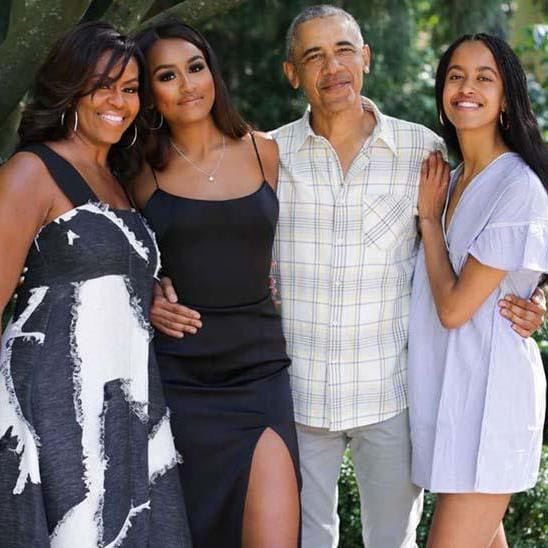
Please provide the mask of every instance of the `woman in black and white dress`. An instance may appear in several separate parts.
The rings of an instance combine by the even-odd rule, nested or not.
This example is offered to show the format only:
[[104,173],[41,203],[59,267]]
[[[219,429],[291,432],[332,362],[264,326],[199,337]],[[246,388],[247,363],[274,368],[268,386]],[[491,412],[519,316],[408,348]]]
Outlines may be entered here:
[[5,308],[25,264],[29,268],[12,319],[3,337],[0,358],[0,516],[0,544],[3,548],[190,547],[176,464],[180,460],[175,450],[151,344],[148,316],[152,287],[158,268],[158,253],[153,237],[112,172],[123,159],[121,151],[112,145],[129,146],[135,141],[144,74],[141,61],[133,43],[102,22],[78,26],[56,44],[38,75],[32,99],[20,126],[20,150],[0,169],[0,312]]

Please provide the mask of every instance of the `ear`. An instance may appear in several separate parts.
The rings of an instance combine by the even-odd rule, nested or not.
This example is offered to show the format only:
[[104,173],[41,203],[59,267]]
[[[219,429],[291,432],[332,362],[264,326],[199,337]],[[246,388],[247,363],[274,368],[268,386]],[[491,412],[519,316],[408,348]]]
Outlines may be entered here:
[[371,51],[368,45],[364,44],[362,47],[362,51],[363,69],[364,73],[367,74],[370,72],[371,56]]
[[295,65],[289,61],[284,61],[283,66],[283,70],[286,77],[293,89],[298,89],[300,85],[299,79]]

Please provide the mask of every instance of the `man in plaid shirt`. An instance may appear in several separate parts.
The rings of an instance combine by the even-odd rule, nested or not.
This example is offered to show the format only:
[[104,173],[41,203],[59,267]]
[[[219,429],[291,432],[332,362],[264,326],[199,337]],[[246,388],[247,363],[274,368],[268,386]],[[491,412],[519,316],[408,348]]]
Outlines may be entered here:
[[[406,395],[407,329],[411,284],[418,244],[415,215],[421,162],[430,151],[444,149],[442,140],[427,128],[383,115],[372,101],[361,96],[363,74],[369,72],[370,51],[353,16],[334,6],[307,7],[295,18],[288,32],[285,74],[293,87],[302,89],[311,105],[302,118],[273,132],[279,147],[280,165],[278,188],[280,215],[275,245],[273,274],[282,303],[282,318],[292,364],[290,369],[303,478],[303,548],[330,548],[338,544],[337,483],[344,450],[350,445],[360,492],[364,543],[369,548],[415,547],[415,532],[422,506],[422,492],[410,482],[410,446]],[[156,326],[169,334],[179,330],[191,333],[201,324],[188,310],[158,297],[154,306],[159,317],[166,311],[166,322],[152,319]],[[530,320],[523,324],[525,336],[542,322],[540,308],[523,303],[513,310]],[[167,310],[181,314],[180,322],[171,322]]]

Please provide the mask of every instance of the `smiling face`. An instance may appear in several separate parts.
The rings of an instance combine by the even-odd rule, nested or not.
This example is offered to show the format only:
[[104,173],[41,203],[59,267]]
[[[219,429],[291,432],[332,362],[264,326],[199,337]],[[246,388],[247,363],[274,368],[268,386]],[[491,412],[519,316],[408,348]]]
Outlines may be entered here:
[[445,114],[457,131],[471,130],[489,127],[497,128],[499,123],[499,114],[506,109],[502,78],[494,58],[489,48],[480,41],[467,41],[458,46],[453,53],[446,73],[443,91],[443,107]]
[[182,39],[159,39],[149,50],[147,60],[153,95],[156,108],[164,117],[169,125],[184,125],[199,122],[211,116],[211,112],[215,99],[215,90],[213,78],[202,51],[193,44]]
[[[120,75],[121,65],[114,66],[108,76],[106,82],[93,92],[79,99],[75,106],[78,117],[77,136],[95,144],[111,145],[118,142],[124,133],[136,118],[140,107],[139,90],[139,68],[136,60],[131,58]],[[110,59],[111,53],[106,51],[99,59],[91,83],[92,87],[95,80],[101,77]]]
[[368,45],[364,45],[360,34],[350,21],[339,15],[312,19],[301,24],[297,29],[292,50],[292,58],[283,65],[285,73],[293,88],[302,88],[313,109],[328,114],[336,113],[356,107],[361,108],[361,92],[364,71],[368,71],[370,56]]

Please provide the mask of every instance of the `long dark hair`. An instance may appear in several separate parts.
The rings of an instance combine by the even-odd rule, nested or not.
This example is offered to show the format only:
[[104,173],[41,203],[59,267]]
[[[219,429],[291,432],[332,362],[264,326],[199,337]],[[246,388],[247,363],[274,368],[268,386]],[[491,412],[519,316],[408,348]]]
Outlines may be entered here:
[[[79,99],[120,78],[130,60],[135,59],[139,68],[139,94],[141,106],[150,102],[150,94],[143,56],[133,40],[117,32],[110,24],[102,22],[90,22],[76,26],[57,41],[53,46],[38,72],[30,94],[30,100],[23,112],[19,130],[19,150],[29,144],[47,141],[57,141],[68,138],[74,122],[74,109]],[[111,147],[108,157],[109,165],[113,172],[128,172],[129,155],[125,149],[132,141],[135,134],[135,127],[141,128],[142,124],[139,118],[126,131],[118,144]],[[107,52],[111,54],[103,72],[97,79],[93,79],[98,61]],[[117,66],[121,67],[114,77],[109,76],[113,68]]]
[[437,69],[435,86],[437,107],[442,122],[441,133],[449,148],[461,159],[462,155],[455,128],[448,119],[443,109],[443,93],[447,72],[453,53],[463,42],[472,41],[480,41],[491,51],[502,79],[504,93],[506,98],[506,107],[504,125],[498,128],[506,145],[512,150],[518,153],[538,176],[548,192],[548,146],[544,143],[528,97],[526,75],[517,56],[505,41],[495,36],[480,33],[478,34],[467,34],[454,41],[442,56]]
[[[135,39],[145,58],[151,48],[158,40],[167,39],[180,39],[190,43],[197,47],[202,53],[213,78],[215,93],[215,98],[211,113],[214,122],[218,129],[227,136],[233,138],[241,138],[249,132],[250,127],[234,107],[222,76],[217,56],[208,42],[200,32],[177,20],[173,20],[142,31]],[[169,139],[170,133],[169,126],[165,123],[157,130],[151,132],[147,148],[146,159],[153,168],[160,170],[164,168],[167,160],[170,143]],[[153,128],[160,118],[151,105],[149,112],[153,114],[151,124]]]

